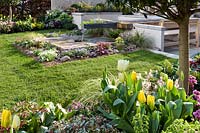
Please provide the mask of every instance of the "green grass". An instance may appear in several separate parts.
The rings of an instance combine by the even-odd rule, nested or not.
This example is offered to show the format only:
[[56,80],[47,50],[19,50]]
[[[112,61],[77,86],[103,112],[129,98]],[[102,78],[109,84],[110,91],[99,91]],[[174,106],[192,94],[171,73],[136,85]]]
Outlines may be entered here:
[[129,71],[134,70],[138,72],[143,72],[153,68],[157,64],[162,63],[166,58],[166,57],[149,52],[143,50],[124,55],[125,54],[119,54],[91,59],[77,61],[67,62],[56,66],[50,67],[46,67],[23,54],[16,50],[12,45],[15,40],[19,38],[33,38],[36,36],[41,35],[41,33],[48,33],[47,29],[46,31],[34,32],[29,32],[10,34],[6,34],[0,35],[0,107],[13,105],[16,101],[27,100],[34,100],[38,102],[51,101],[64,103],[69,100],[77,98],[89,97],[94,95],[100,88],[98,87],[99,83],[98,81],[102,76],[102,72],[106,66],[108,70],[114,74],[118,74],[116,68],[118,59],[126,59],[130,60],[130,64]]

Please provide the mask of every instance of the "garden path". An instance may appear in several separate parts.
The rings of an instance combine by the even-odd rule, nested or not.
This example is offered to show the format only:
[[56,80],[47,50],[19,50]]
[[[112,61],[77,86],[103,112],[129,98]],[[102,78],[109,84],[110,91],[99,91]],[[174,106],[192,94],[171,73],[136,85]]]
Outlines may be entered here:
[[[191,57],[199,53],[200,53],[200,47],[190,46],[189,52],[189,56]],[[172,54],[179,55],[179,53],[178,46],[172,46],[174,47],[167,48],[166,47],[165,52],[171,53]]]

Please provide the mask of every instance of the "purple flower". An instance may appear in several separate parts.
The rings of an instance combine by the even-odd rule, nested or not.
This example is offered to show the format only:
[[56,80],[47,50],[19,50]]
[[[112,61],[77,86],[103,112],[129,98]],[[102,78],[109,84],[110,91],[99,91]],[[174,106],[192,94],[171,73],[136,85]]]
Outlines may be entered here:
[[198,84],[197,83],[196,77],[195,77],[191,75],[189,77],[189,87],[190,89],[194,89],[194,85]]
[[200,120],[200,109],[199,109],[194,112],[193,113],[194,117],[199,120]]
[[194,90],[193,93],[195,95],[200,95],[200,92],[196,90]]

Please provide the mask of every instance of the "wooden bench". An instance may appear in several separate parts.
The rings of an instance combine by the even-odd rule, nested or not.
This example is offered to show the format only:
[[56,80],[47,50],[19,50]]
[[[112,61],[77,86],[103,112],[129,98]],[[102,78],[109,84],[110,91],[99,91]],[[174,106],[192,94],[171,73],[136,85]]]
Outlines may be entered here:
[[[195,43],[197,48],[198,47],[199,47],[200,40],[199,39],[199,35],[200,23],[199,19],[190,19],[189,26],[189,34],[190,32],[189,37],[190,35],[191,34],[195,34],[195,39],[191,39],[191,37],[188,38],[190,38],[190,43]],[[174,35],[178,35],[179,33],[179,26],[174,22],[165,20],[161,20],[159,23],[159,26],[165,27],[166,29],[164,33],[165,36]],[[178,42],[173,42],[169,41],[171,42],[166,42],[165,45],[165,47],[173,46],[178,44]]]

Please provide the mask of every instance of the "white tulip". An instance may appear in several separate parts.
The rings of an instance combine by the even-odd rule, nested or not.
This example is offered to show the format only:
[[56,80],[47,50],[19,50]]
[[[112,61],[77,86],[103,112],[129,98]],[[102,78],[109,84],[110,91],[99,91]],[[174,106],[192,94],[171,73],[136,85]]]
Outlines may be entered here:
[[16,129],[20,127],[20,119],[18,115],[14,115],[12,124],[12,128]]
[[124,82],[125,78],[124,79],[124,74],[122,73],[118,73],[118,77],[120,82]]
[[129,62],[128,60],[118,60],[118,64],[117,67],[118,71],[123,72],[128,68]]

